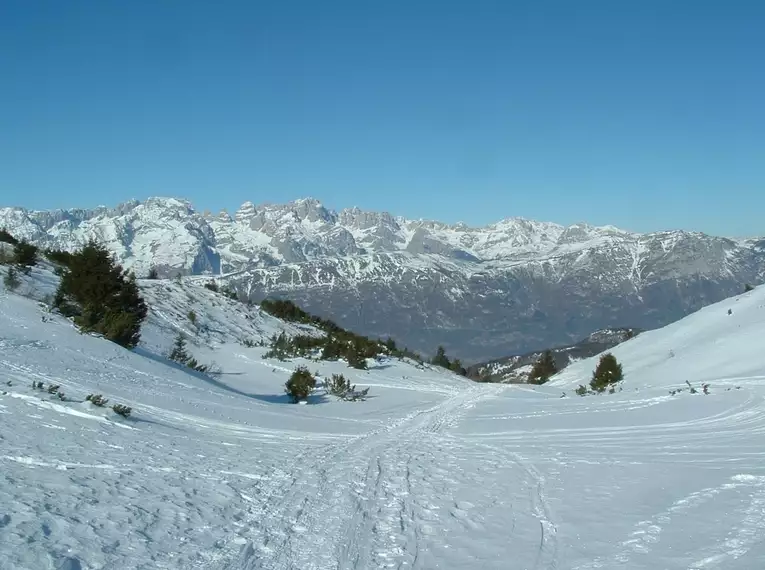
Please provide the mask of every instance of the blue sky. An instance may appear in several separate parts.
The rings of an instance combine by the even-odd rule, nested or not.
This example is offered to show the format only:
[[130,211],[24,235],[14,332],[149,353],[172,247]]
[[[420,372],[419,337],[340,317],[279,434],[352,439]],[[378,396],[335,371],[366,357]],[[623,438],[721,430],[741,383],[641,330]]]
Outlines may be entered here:
[[0,204],[42,208],[112,205],[131,198],[164,195],[187,197],[200,209],[236,209],[244,200],[279,202],[312,195],[334,209],[355,205],[402,215],[481,225],[512,215],[568,223],[612,224],[637,231],[684,228],[731,235],[765,235],[765,2],[689,0],[432,0],[261,1],[135,0],[3,0],[0,13]]

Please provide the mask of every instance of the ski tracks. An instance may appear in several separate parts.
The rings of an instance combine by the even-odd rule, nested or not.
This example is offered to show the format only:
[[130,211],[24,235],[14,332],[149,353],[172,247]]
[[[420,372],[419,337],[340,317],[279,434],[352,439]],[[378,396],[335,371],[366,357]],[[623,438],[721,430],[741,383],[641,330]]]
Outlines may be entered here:
[[260,498],[251,507],[247,523],[251,526],[247,544],[242,548],[238,559],[225,568],[232,570],[305,570],[335,568],[339,570],[370,568],[425,568],[422,552],[422,540],[441,531],[445,520],[475,530],[479,527],[466,512],[474,505],[455,503],[447,514],[430,499],[457,485],[475,483],[458,480],[463,476],[454,461],[459,442],[445,431],[459,422],[467,410],[484,400],[494,397],[503,390],[503,386],[478,385],[468,388],[432,408],[417,412],[370,433],[303,451],[284,471],[291,470],[292,476],[269,482],[249,493]]

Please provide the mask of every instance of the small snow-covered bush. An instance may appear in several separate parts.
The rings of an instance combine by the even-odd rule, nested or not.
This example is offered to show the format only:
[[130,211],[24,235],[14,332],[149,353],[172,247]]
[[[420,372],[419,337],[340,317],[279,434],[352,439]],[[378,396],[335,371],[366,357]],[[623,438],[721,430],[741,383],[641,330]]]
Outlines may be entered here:
[[119,415],[126,418],[129,417],[132,411],[132,408],[121,404],[115,404],[112,406],[112,410]]
[[104,407],[108,403],[108,399],[106,399],[100,394],[90,394],[86,397],[86,401],[88,401],[92,404],[99,407]]
[[324,381],[323,386],[328,394],[333,395],[342,400],[349,401],[355,401],[364,400],[368,394],[369,388],[361,390],[356,390],[356,386],[352,384],[342,375],[333,374],[331,378]]
[[285,391],[290,396],[294,403],[307,399],[316,385],[316,379],[305,366],[300,366],[294,371],[285,385]]

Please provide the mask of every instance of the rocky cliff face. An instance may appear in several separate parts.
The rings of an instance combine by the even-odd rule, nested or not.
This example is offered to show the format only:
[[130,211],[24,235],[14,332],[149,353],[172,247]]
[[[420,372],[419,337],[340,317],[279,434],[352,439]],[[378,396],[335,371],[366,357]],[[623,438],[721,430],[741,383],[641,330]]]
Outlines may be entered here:
[[442,343],[450,355],[472,362],[549,346],[567,344],[600,328],[629,326],[646,329],[664,325],[699,308],[741,291],[744,284],[765,281],[765,239],[735,240],[681,230],[636,235],[613,227],[571,226],[511,218],[480,228],[409,219],[351,208],[334,213],[316,200],[304,199],[280,205],[244,203],[235,213],[199,213],[186,200],[154,198],[141,202],[131,200],[114,208],[37,212],[14,208],[0,209],[0,227],[43,246],[72,250],[94,237],[107,245],[124,265],[143,275],[154,265],[162,275],[209,273],[219,275],[255,301],[271,295],[291,298],[311,312],[334,319],[343,326],[369,335],[390,336],[412,348],[430,355]]

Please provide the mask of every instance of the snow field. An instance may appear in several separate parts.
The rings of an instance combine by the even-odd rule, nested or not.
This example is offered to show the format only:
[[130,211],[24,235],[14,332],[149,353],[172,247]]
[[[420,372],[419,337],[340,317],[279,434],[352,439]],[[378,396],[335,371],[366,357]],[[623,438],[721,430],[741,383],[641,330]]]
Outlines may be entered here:
[[[76,330],[68,321],[42,311],[34,301],[0,291],[0,568],[76,570],[110,568],[255,570],[260,569],[612,569],[751,569],[765,567],[765,354],[760,348],[765,322],[765,290],[761,288],[707,308],[664,329],[644,333],[612,350],[626,370],[623,391],[610,395],[575,397],[573,388],[588,383],[598,358],[577,361],[543,387],[475,384],[441,370],[390,360],[373,364],[368,372],[352,370],[343,363],[263,360],[264,348],[242,346],[242,336],[256,340],[295,328],[214,294],[191,281],[141,283],[152,309],[141,346],[134,353]],[[298,363],[325,376],[341,372],[361,387],[371,386],[369,401],[341,403],[318,392],[305,407],[288,404],[282,386]],[[217,361],[225,372],[216,382],[162,359],[179,329],[190,335],[189,350],[202,362]],[[81,400],[93,392],[135,408],[129,420]],[[30,388],[32,381],[60,384],[70,402]],[[27,285],[43,294],[54,281],[36,269]],[[689,380],[696,388],[709,381],[711,394],[669,393]],[[199,315],[196,326],[186,316],[191,308]]]

